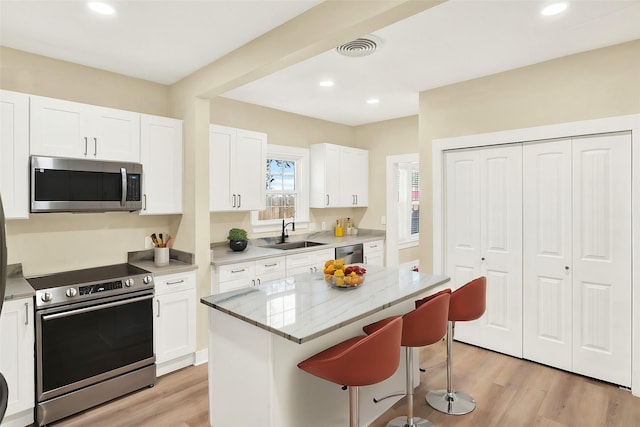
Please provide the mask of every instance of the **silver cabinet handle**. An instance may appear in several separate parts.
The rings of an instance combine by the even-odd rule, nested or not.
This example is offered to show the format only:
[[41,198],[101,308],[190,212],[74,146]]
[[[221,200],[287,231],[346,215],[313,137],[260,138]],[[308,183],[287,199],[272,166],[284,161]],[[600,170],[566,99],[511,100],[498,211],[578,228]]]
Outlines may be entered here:
[[270,267],[278,266],[277,265],[277,263],[274,263],[270,264],[265,264],[264,266],[265,268]]
[[250,286],[255,286],[256,284],[255,279],[252,279],[252,285]]
[[184,283],[184,279],[180,279],[182,280],[170,281],[172,282],[166,282],[167,285],[172,285],[177,284]]
[[97,139],[96,137],[92,138],[94,139],[94,157],[97,157]]
[[25,320],[24,324],[27,325],[29,324],[29,303],[24,303],[25,307]]
[[231,270],[231,273],[237,273],[244,272],[245,270],[243,267],[242,269],[236,270]]
[[160,318],[160,301],[158,300],[156,300],[157,306],[157,315],[156,317]]
[[240,208],[241,206],[241,196],[242,195],[238,194],[238,204],[237,208]]
[[355,198],[355,204],[358,205],[358,196],[356,193]]
[[329,194],[326,194],[326,206],[329,206]]
[[258,277],[257,282],[257,284],[260,285],[261,283],[261,281]]
[[235,208],[236,206],[236,196],[234,193],[232,196],[232,208]]
[[84,137],[85,147],[84,151],[84,155],[86,156],[88,151],[88,138],[86,137]]
[[145,210],[146,212],[147,208],[147,195],[145,194],[143,195],[144,201],[144,206],[143,210]]

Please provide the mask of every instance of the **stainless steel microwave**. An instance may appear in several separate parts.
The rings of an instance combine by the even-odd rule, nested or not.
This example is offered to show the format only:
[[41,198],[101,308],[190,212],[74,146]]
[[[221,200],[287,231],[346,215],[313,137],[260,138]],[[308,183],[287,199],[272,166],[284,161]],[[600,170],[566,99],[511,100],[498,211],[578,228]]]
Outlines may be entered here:
[[133,211],[142,209],[141,194],[142,165],[138,163],[103,161],[37,156],[31,156],[30,161],[31,212],[94,212],[117,211]]

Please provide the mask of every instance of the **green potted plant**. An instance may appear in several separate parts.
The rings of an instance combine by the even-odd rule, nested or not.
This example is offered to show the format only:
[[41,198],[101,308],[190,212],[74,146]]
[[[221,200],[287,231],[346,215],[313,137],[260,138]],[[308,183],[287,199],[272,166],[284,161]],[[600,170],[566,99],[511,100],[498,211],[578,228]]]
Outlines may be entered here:
[[229,247],[234,251],[242,251],[246,248],[248,239],[246,230],[237,228],[233,228],[229,230],[228,238],[229,242]]

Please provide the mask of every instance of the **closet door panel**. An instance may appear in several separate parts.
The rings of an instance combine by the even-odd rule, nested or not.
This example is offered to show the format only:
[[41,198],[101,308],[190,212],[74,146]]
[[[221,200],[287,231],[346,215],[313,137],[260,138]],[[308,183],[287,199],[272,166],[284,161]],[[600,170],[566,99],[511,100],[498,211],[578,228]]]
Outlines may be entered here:
[[573,367],[576,372],[626,386],[631,384],[631,300],[632,296],[631,275],[631,133],[625,132],[612,134],[587,136],[573,139],[573,155],[574,255],[573,259],[574,273],[573,291],[574,295],[573,332],[574,338]]
[[552,366],[567,370],[572,368],[572,266],[571,162],[571,138],[557,140],[525,144],[523,148],[523,293],[523,357]]
[[498,351],[522,358],[522,145],[514,145],[480,150],[481,218],[481,262],[480,275],[487,276],[487,305],[486,312],[481,321],[483,345]]
[[[446,270],[451,279],[451,288],[455,289],[474,279],[480,275],[480,193],[479,170],[479,150],[449,152],[445,153],[445,223],[447,239],[446,244]],[[455,338],[464,342],[481,345],[480,321],[461,322],[456,325]]]

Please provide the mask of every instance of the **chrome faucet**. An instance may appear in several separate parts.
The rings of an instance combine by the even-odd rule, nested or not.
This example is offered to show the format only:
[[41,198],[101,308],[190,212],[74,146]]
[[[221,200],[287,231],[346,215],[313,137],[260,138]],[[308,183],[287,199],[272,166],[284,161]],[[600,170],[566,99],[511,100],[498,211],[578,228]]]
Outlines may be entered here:
[[282,223],[282,232],[281,236],[280,243],[285,243],[285,241],[288,236],[288,235],[285,231],[287,226],[290,225],[292,225],[292,231],[295,231],[295,222],[293,221],[290,222],[285,224],[285,220],[283,218]]

